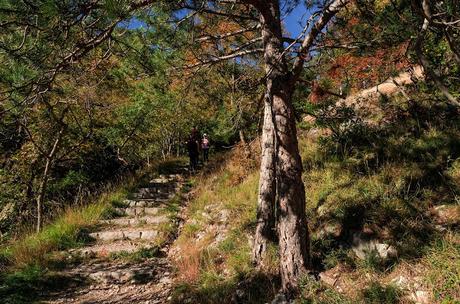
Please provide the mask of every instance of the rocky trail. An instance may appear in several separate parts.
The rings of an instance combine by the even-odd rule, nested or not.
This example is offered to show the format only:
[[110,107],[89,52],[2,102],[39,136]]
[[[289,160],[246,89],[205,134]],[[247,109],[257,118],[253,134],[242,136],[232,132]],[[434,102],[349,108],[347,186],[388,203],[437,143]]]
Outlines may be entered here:
[[116,216],[99,222],[96,229],[88,235],[92,241],[87,247],[79,248],[65,253],[70,261],[77,259],[78,263],[71,263],[57,274],[65,282],[67,277],[72,283],[51,295],[47,295],[45,303],[168,303],[171,297],[172,279],[173,272],[169,256],[169,247],[178,231],[179,223],[177,215],[181,208],[182,197],[185,183],[185,168],[176,168],[172,174],[163,174],[149,182],[146,186],[139,188],[120,204],[114,207],[112,211]]

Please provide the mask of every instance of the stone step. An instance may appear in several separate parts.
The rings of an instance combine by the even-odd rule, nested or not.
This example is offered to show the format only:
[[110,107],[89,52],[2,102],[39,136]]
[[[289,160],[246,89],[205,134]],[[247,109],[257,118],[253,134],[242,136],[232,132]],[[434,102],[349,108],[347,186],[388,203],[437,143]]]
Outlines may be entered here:
[[116,208],[117,211],[125,215],[130,216],[136,216],[153,215],[157,215],[160,209],[161,208],[153,207],[128,207],[126,208]]
[[138,199],[170,199],[174,197],[175,193],[174,191],[162,192],[157,192],[156,189],[152,188],[140,188],[139,187],[138,192],[132,193],[129,195],[131,198]]
[[71,251],[73,253],[77,253],[83,256],[93,256],[106,257],[112,254],[124,252],[128,253],[132,253],[137,251],[143,248],[150,248],[149,241],[141,240],[132,241],[122,240],[113,241],[108,243],[100,243],[89,246],[76,249]]
[[153,202],[164,203],[169,201],[169,199],[163,198],[131,198],[129,199],[125,199],[123,202],[127,204],[128,204],[132,202]]
[[123,201],[130,207],[157,207],[166,203],[170,201],[165,199],[163,200],[129,200]]
[[164,194],[168,194],[177,190],[177,186],[176,185],[168,184],[154,184],[150,183],[144,187],[139,187],[136,192],[139,193]]
[[88,274],[88,277],[94,281],[105,284],[124,284],[134,281],[141,276],[143,281],[151,281],[155,277],[155,273],[153,269],[144,268],[144,269],[131,270],[105,271],[100,271]]
[[159,183],[154,181],[150,181],[145,187],[139,187],[142,188],[151,188],[157,190],[158,192],[165,191],[171,191],[176,189],[179,185],[179,183],[177,182]]
[[163,185],[170,184],[170,183],[175,181],[175,178],[171,177],[163,177],[165,176],[161,177],[153,178],[152,180],[148,181],[153,184],[159,184]]
[[132,226],[149,225],[155,225],[167,222],[169,221],[169,217],[162,215],[164,216],[141,216],[133,218],[128,217],[124,217],[106,220],[102,221],[103,223],[111,225],[122,226],[129,226],[134,227]]
[[150,181],[151,183],[164,184],[172,183],[176,182],[181,179],[181,175],[179,174],[173,174],[163,175],[163,174],[158,177],[151,180]]
[[93,238],[99,241],[103,241],[126,240],[154,240],[158,234],[158,230],[140,229],[136,229],[125,229],[115,230],[101,231],[88,234]]
[[[87,277],[103,286],[111,285],[126,284],[128,283],[133,284],[140,283],[144,284],[148,282],[158,281],[163,277],[170,276],[170,267],[167,260],[163,258],[156,258],[140,263],[105,263],[107,262],[79,265],[71,274],[78,276]],[[115,303],[127,303],[126,298],[122,301],[118,301]],[[95,301],[86,302],[84,303],[95,303]]]

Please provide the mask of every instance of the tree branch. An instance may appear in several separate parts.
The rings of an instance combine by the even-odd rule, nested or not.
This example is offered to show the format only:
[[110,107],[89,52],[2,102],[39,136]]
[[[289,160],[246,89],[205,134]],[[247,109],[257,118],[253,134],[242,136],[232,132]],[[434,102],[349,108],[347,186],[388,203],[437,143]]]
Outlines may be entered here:
[[425,18],[421,29],[418,36],[414,47],[418,58],[421,64],[425,71],[430,77],[438,88],[453,106],[460,107],[460,102],[452,95],[450,93],[447,87],[443,83],[440,77],[437,72],[431,69],[430,64],[428,60],[423,53],[422,46],[426,30],[427,30],[429,23],[428,19]]
[[258,48],[259,49],[254,49],[246,50],[218,57],[213,58],[208,60],[202,61],[198,63],[190,65],[183,66],[182,68],[185,69],[190,69],[201,66],[206,65],[212,64],[231,59],[257,53],[263,53],[264,49]]
[[247,29],[242,29],[237,31],[231,32],[226,33],[217,35],[210,35],[199,37],[195,40],[199,42],[200,42],[212,40],[221,40],[230,37],[234,36],[248,32],[253,31],[261,27],[258,25]]
[[234,14],[225,12],[212,10],[207,8],[198,8],[191,6],[187,5],[185,5],[181,8],[197,11],[203,13],[227,17],[244,20],[258,21],[258,19],[252,16],[247,16]]
[[314,42],[318,36],[330,20],[345,6],[351,1],[349,0],[334,0],[331,4],[323,9],[323,13],[319,19],[314,25],[304,40],[299,50],[299,53],[293,64],[293,73],[294,81],[300,76],[306,56]]

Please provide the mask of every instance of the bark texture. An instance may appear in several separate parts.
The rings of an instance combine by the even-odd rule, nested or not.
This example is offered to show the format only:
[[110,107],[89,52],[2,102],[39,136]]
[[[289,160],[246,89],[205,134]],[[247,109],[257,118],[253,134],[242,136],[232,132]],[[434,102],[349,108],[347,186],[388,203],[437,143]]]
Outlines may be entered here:
[[276,183],[275,182],[275,143],[273,122],[272,109],[269,98],[265,98],[263,128],[261,140],[262,149],[259,185],[259,190],[257,210],[257,224],[253,247],[252,258],[254,263],[259,266],[263,266],[264,257],[269,242],[276,240],[275,213]]
[[[295,116],[291,100],[294,86],[292,75],[287,66],[283,51],[282,31],[279,5],[278,1],[268,1],[260,4],[259,9],[262,16],[262,33],[264,45],[264,56],[267,78],[267,84],[266,109],[264,123],[264,132],[268,133],[271,127],[274,133],[274,154],[272,158],[275,165],[275,174],[276,196],[279,202],[278,226],[280,251],[280,269],[283,290],[287,292],[297,291],[299,278],[304,274],[309,266],[309,244],[305,208],[305,192],[303,183],[301,179],[302,167],[298,147]],[[266,171],[273,168],[267,160],[261,170],[261,176],[269,176]],[[270,149],[264,155],[268,160],[271,145],[263,145],[264,149]],[[268,121],[271,113],[272,122]]]
[[279,209],[280,213],[278,217],[280,260],[280,270],[283,289],[288,292],[296,292],[298,288],[298,281],[306,272],[310,266],[309,259],[309,239],[306,216],[305,188],[301,178],[302,170],[302,164],[298,148],[296,124],[290,93],[286,92],[288,94],[279,96],[275,95],[273,99],[273,106],[275,114],[276,136],[278,141],[277,150],[277,169]]
[[262,156],[259,203],[258,208],[258,222],[253,257],[257,259],[262,256],[266,248],[268,227],[272,224],[275,214],[278,222],[278,235],[280,251],[280,270],[283,291],[289,295],[298,291],[299,280],[310,266],[309,239],[305,208],[305,190],[301,177],[303,169],[298,147],[295,115],[292,100],[295,85],[301,74],[306,57],[319,34],[338,11],[348,4],[351,0],[335,0],[324,7],[321,15],[311,27],[309,33],[304,37],[291,70],[287,67],[286,56],[283,46],[282,27],[280,13],[280,0],[245,0],[245,2],[254,6],[259,12],[261,16],[261,25],[264,48],[264,57],[266,77],[266,97],[262,143]]

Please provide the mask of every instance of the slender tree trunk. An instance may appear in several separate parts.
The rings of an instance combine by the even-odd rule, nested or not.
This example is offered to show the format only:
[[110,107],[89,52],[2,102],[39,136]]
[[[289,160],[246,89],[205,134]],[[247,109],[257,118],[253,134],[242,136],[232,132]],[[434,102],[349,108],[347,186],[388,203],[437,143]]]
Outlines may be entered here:
[[245,137],[244,132],[241,128],[239,131],[239,133],[240,141],[243,146],[244,151],[245,155],[246,158],[249,159],[252,157],[251,149],[249,144],[247,142]]
[[266,3],[263,8],[265,12],[260,15],[260,20],[262,27],[262,34],[264,46],[265,71],[267,75],[267,85],[264,100],[264,116],[261,141],[261,158],[258,201],[257,210],[257,224],[252,255],[254,263],[260,267],[264,266],[263,264],[268,244],[275,241],[277,237],[276,228],[276,142],[273,112],[273,102],[272,79],[281,72],[278,70],[283,68],[287,71],[287,66],[282,67],[272,60],[272,57],[281,54],[281,50],[277,44],[273,41],[274,35],[272,23],[276,17],[277,11],[279,16],[279,10],[277,6],[272,3]]
[[[272,122],[268,125],[269,121],[264,121],[264,130],[274,130],[274,151],[273,162],[276,166],[276,193],[279,204],[278,226],[280,253],[280,271],[283,290],[288,293],[297,291],[300,277],[305,274],[309,266],[309,240],[305,209],[305,189],[301,178],[302,170],[302,165],[298,147],[295,114],[291,100],[294,86],[292,75],[287,66],[283,51],[282,30],[280,16],[279,1],[267,1],[260,4],[259,10],[262,16],[262,33],[264,44],[264,56],[267,78],[267,101],[266,110],[268,106],[272,111]],[[272,167],[264,165],[261,169],[261,176],[267,174],[263,171]],[[270,154],[270,146],[267,151],[263,151],[262,155]],[[259,190],[264,193],[262,186]],[[263,150],[268,149],[264,145]]]
[[45,166],[41,180],[39,185],[38,194],[36,199],[37,207],[37,216],[36,231],[37,233],[41,231],[42,226],[42,222],[43,200],[45,194],[47,182],[48,180],[48,175],[51,163],[51,159],[47,156]]
[[53,161],[57,151],[65,129],[65,125],[63,124],[60,129],[51,149],[47,155],[46,154],[46,159],[45,166],[42,177],[40,182],[39,187],[38,193],[36,201],[37,205],[37,218],[36,229],[37,233],[41,231],[42,226],[43,216],[42,217],[43,211],[43,202],[46,191],[46,188],[49,176],[49,172]]

